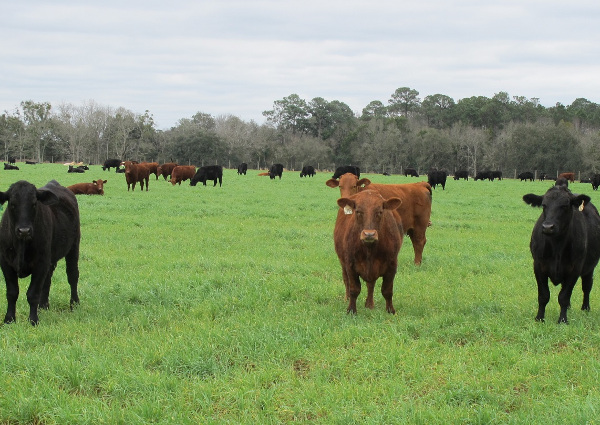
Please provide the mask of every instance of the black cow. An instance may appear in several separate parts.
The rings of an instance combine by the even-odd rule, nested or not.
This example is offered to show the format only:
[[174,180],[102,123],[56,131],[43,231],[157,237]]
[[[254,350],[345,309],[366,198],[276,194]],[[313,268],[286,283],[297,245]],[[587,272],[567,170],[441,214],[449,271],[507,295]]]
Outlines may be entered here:
[[30,307],[29,320],[32,325],[38,324],[38,306],[46,310],[49,306],[49,296],[52,274],[59,260],[65,257],[67,277],[71,290],[70,302],[71,306],[79,302],[77,288],[79,276],[78,264],[80,239],[80,219],[77,201],[74,194],[54,180],[38,189],[30,183],[22,180],[15,183],[5,192],[0,192],[0,204],[8,203],[0,223],[0,264],[6,284],[6,293],[8,305],[4,323],[15,322],[16,302],[19,294],[18,279],[31,275],[31,281],[27,293],[27,299]]
[[359,178],[360,178],[360,168],[357,166],[347,165],[349,166],[343,166],[337,167],[332,177],[333,179],[337,179],[342,176],[342,175],[347,173],[351,173],[355,175]]
[[478,172],[477,172],[474,178],[475,181],[480,180],[487,180],[485,179],[492,181],[491,171],[480,171]]
[[445,190],[445,186],[447,177],[447,175],[446,171],[440,170],[431,170],[428,174],[428,182],[431,186],[431,187],[435,189],[435,186],[439,184],[442,186],[443,190]]
[[464,179],[468,181],[469,174],[468,170],[458,170],[460,171],[456,171],[454,176],[454,180]]
[[419,175],[416,169],[412,168],[406,168],[404,172],[405,177],[411,176],[412,177],[419,177]]
[[8,163],[11,164],[15,164],[16,162],[16,157],[10,156],[8,158]]
[[497,178],[498,180],[502,180],[502,171],[491,171],[491,179],[492,181]]
[[106,170],[110,171],[110,168],[114,167],[116,172],[117,171],[118,171],[120,166],[121,166],[122,161],[120,159],[116,159],[112,158],[114,159],[106,159],[102,167],[103,171],[107,171]]
[[237,170],[238,175],[246,175],[247,171],[247,163],[242,163],[238,165]]
[[215,181],[213,187],[219,182],[220,188],[222,185],[223,167],[219,165],[202,166],[197,170],[195,174],[190,180],[190,186],[196,186],[198,182],[202,182],[205,187],[206,185],[206,181],[209,180]]
[[544,208],[533,229],[530,244],[530,248],[534,263],[534,269],[538,290],[538,312],[535,320],[544,321],[545,308],[550,298],[548,279],[555,285],[562,284],[558,299],[561,308],[558,323],[567,323],[567,310],[570,306],[570,299],[575,284],[581,275],[583,298],[582,310],[590,310],[589,296],[593,283],[593,272],[600,258],[600,216],[594,205],[590,203],[590,197],[586,195],[574,194],[565,186],[553,186],[542,196],[531,194],[524,195],[523,200],[529,205]]
[[83,169],[78,167],[74,167],[71,165],[70,164],[67,172],[70,173],[83,173],[86,171]]
[[600,174],[594,174],[591,179],[591,183],[593,188],[593,190],[597,190],[600,185]]
[[532,172],[523,172],[519,174],[518,177],[521,181],[525,181],[527,180],[534,181],[534,176]]
[[547,173],[540,173],[538,179],[539,180],[543,181],[544,180],[552,180],[552,177]]
[[4,163],[4,170],[19,170],[19,167],[17,166],[6,163]]
[[316,174],[315,170],[313,166],[307,165],[309,166],[303,166],[300,176],[301,178],[306,176],[311,177],[312,177]]
[[281,164],[274,164],[270,166],[269,175],[270,179],[275,179],[278,175],[279,179],[281,179],[283,171],[283,165]]
[[25,163],[27,165],[36,165],[37,163],[36,161],[26,160]]

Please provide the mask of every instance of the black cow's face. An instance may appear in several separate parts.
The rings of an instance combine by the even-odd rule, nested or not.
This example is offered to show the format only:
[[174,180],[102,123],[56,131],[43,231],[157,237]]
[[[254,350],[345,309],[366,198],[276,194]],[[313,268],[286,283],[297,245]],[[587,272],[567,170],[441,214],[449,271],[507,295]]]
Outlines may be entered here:
[[525,202],[533,206],[542,207],[542,221],[541,228],[543,233],[548,236],[554,236],[563,234],[568,228],[576,209],[582,210],[590,200],[589,196],[585,195],[575,195],[564,186],[554,186],[546,192],[545,196],[540,196],[532,194],[525,195],[523,198]]

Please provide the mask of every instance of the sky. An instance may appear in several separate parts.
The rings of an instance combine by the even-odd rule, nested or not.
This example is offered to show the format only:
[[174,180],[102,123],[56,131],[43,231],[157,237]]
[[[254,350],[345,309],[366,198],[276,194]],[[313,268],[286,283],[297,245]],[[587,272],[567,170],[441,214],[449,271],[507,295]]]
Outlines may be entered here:
[[391,0],[260,0],[160,0],[26,0],[4,2],[0,16],[0,113],[12,113],[25,100],[80,106],[92,101],[102,106],[126,108],[139,115],[149,111],[159,129],[168,129],[199,112],[215,116],[234,115],[245,121],[266,122],[262,112],[273,109],[274,102],[295,93],[308,102],[316,97],[343,102],[358,114],[374,99],[386,104],[400,86],[418,90],[420,98],[440,93],[456,100],[473,96],[493,97],[498,92],[535,99],[548,108],[559,102],[566,105],[581,97],[600,104],[600,3],[596,0]]

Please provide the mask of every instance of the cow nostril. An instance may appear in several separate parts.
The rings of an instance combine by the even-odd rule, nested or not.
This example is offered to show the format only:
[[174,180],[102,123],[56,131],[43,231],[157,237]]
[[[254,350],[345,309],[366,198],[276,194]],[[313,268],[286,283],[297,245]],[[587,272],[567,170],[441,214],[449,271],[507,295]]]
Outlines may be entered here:
[[18,235],[21,237],[27,237],[31,235],[31,228],[29,227],[19,227],[17,230]]
[[542,229],[543,233],[550,233],[554,232],[554,228],[555,228],[554,224],[548,224],[544,223],[543,225],[542,223]]

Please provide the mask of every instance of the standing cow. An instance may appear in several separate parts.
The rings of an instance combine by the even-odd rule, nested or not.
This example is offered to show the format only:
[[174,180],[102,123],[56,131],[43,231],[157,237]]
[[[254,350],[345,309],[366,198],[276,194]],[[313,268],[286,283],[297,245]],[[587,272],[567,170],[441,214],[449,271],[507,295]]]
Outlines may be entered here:
[[519,174],[518,177],[521,181],[524,181],[529,180],[533,182],[534,180],[534,174],[531,172],[523,172]]
[[247,171],[247,163],[242,163],[238,165],[237,170],[237,174],[240,175],[246,175]]
[[534,262],[533,266],[538,289],[538,312],[535,320],[544,321],[546,306],[550,298],[548,279],[555,285],[562,284],[558,299],[560,307],[559,323],[567,323],[567,310],[570,306],[570,300],[573,289],[579,277],[581,276],[583,296],[582,310],[590,310],[589,295],[592,288],[594,270],[600,258],[600,217],[596,208],[590,202],[590,196],[573,194],[566,186],[553,186],[542,196],[531,194],[524,195],[523,200],[528,204],[535,207],[543,207],[542,213],[533,229],[530,244],[530,249]]
[[49,308],[49,293],[53,272],[59,260],[65,257],[67,278],[71,288],[70,307],[79,302],[77,289],[79,274],[78,264],[80,239],[80,221],[78,205],[74,194],[54,180],[38,189],[30,183],[22,180],[15,183],[5,192],[0,192],[0,204],[8,203],[0,224],[0,264],[6,284],[6,293],[8,305],[4,323],[15,322],[16,304],[19,294],[18,279],[32,275],[27,294],[27,299],[30,307],[29,320],[32,325],[38,325],[38,307],[45,309]]
[[112,158],[113,159],[106,159],[102,167],[103,171],[107,171],[106,170],[110,171],[110,168],[114,167],[116,172],[118,170],[121,165],[122,161],[120,159],[116,159]]
[[307,165],[309,166],[303,166],[302,171],[301,169],[300,177],[312,177],[316,174],[315,170],[313,166]]
[[348,165],[347,166],[343,166],[337,167],[332,177],[332,179],[337,179],[341,177],[343,175],[347,173],[351,173],[355,175],[356,175],[356,177],[360,178],[360,168],[356,166]]
[[431,170],[428,174],[428,182],[430,186],[434,189],[438,184],[442,186],[443,190],[445,190],[445,186],[447,177],[447,175],[446,171],[438,170]]
[[140,190],[143,191],[144,189],[144,181],[146,186],[146,191],[148,191],[149,183],[149,179],[150,171],[145,165],[133,163],[132,161],[127,161],[124,163],[125,167],[125,174],[128,190],[129,192],[130,186],[132,191],[136,190],[135,189],[136,183],[140,182]]
[[214,181],[213,187],[219,182],[220,188],[222,185],[223,167],[219,165],[212,165],[210,166],[206,166],[200,167],[193,177],[190,180],[190,186],[196,186],[198,182],[202,182],[205,187],[208,179]]
[[278,176],[280,180],[281,179],[283,171],[283,167],[284,168],[282,164],[274,164],[270,166],[269,175],[270,179],[274,179]]
[[403,237],[394,215],[402,201],[396,197],[386,200],[376,192],[367,190],[347,198],[341,198],[337,201],[339,208],[334,230],[334,244],[342,269],[343,278],[346,289],[346,296],[349,301],[347,313],[356,313],[356,300],[361,291],[360,277],[365,281],[368,290],[365,307],[374,308],[373,296],[375,283],[379,277],[383,277],[381,292],[386,301],[386,311],[394,315],[395,311],[392,301],[393,291],[393,282],[397,269],[397,257],[402,244]]
[[416,169],[414,168],[406,168],[404,171],[405,178],[406,177],[410,176],[413,177],[419,177],[419,175]]
[[157,169],[158,174],[163,176],[164,180],[167,181],[167,178],[170,178],[172,171],[178,164],[176,163],[171,162],[169,163],[164,163],[160,165]]
[[460,171],[456,171],[454,176],[454,180],[458,180],[462,178],[463,179],[468,181],[469,175],[469,174],[468,170],[458,170]]
[[173,186],[177,184],[181,185],[181,182],[191,179],[196,174],[196,169],[194,165],[187,166],[183,166],[179,165],[179,166],[174,167],[171,173],[171,183]]

